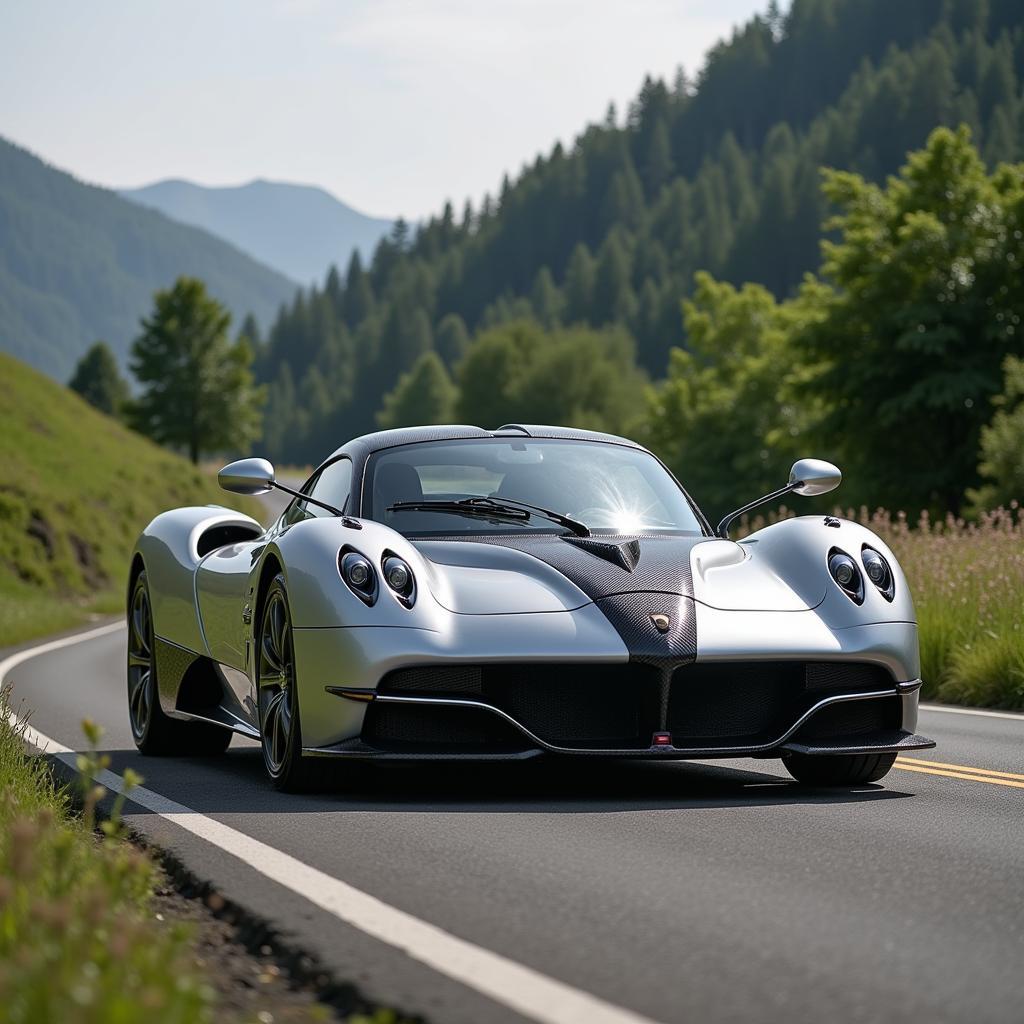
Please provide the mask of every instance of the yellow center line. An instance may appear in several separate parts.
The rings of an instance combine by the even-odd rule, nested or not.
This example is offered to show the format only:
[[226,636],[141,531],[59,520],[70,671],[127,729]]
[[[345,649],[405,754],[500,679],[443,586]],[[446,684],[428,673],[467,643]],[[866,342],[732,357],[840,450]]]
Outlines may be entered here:
[[969,781],[994,784],[1008,787],[1024,789],[1024,781],[1016,781],[984,775],[976,775],[963,772],[956,772],[943,769],[934,769],[915,764],[903,764],[898,759],[894,766],[907,771],[928,774]]
[[931,768],[941,768],[961,772],[1011,779],[1024,782],[1024,774],[1020,774],[962,765],[939,762],[929,759],[900,756],[897,760],[897,764],[914,765],[919,765]]

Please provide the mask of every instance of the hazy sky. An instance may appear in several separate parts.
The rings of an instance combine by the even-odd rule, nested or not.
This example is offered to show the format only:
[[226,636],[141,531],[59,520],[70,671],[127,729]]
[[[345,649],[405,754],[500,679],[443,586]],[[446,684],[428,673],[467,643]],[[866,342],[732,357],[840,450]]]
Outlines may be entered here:
[[418,218],[440,209],[445,198],[476,200],[558,139],[569,141],[614,100],[621,114],[647,72],[670,78],[680,63],[694,74],[709,46],[767,4],[767,0],[517,0],[508,3],[491,0],[140,0],[5,0],[0,6],[0,133],[89,182],[129,187],[168,177],[184,177],[206,184],[237,184],[255,177],[319,184],[364,212]]

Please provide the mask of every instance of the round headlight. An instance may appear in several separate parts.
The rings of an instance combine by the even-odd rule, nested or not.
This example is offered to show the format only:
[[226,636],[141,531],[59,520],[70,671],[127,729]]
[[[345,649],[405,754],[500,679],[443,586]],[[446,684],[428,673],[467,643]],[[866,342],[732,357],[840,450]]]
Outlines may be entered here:
[[404,560],[394,555],[389,555],[384,560],[382,566],[383,575],[389,587],[404,603],[410,606],[413,600],[415,583],[412,570]]
[[845,589],[849,589],[856,579],[856,566],[848,556],[837,554],[830,559],[829,566],[830,572],[837,583]]
[[874,549],[864,547],[861,555],[866,574],[871,581],[886,600],[892,601],[894,596],[894,579],[890,568],[884,557]]
[[359,560],[353,560],[348,567],[347,571],[349,582],[358,587],[362,587],[368,582],[370,575],[370,567],[365,561]]
[[887,574],[887,569],[884,561],[880,555],[872,549],[865,549],[862,556],[867,576],[874,583],[880,585],[884,584]]
[[386,578],[388,583],[391,588],[397,591],[402,592],[406,590],[409,584],[411,577],[408,567],[396,559],[389,561],[386,571]]
[[373,568],[367,559],[361,555],[350,551],[343,556],[341,563],[341,570],[346,582],[354,589],[364,591],[372,589],[373,583]]

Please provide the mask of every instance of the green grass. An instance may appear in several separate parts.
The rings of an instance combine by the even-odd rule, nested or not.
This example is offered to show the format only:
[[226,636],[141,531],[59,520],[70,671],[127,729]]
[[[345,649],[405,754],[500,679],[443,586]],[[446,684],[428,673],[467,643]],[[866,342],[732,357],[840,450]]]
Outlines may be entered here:
[[158,922],[149,906],[157,871],[150,859],[123,839],[109,821],[104,838],[90,828],[97,792],[86,792],[84,816],[72,814],[68,790],[54,786],[45,760],[26,754],[19,732],[6,719],[7,693],[0,694],[0,1021],[12,1024],[59,1021],[63,1024],[181,1024],[214,1020],[214,993],[199,971],[190,946],[191,932],[186,926]]
[[1024,708],[1024,513],[1017,507],[985,514],[975,523],[949,517],[937,523],[923,517],[912,527],[903,519],[880,513],[862,519],[890,544],[902,564],[913,593],[919,623],[924,697],[953,703],[1015,709]]
[[130,550],[141,528],[158,512],[181,505],[217,503],[241,507],[258,517],[259,505],[221,492],[209,474],[153,444],[90,407],[75,394],[7,355],[0,356],[0,647],[76,625],[91,615],[121,611]]

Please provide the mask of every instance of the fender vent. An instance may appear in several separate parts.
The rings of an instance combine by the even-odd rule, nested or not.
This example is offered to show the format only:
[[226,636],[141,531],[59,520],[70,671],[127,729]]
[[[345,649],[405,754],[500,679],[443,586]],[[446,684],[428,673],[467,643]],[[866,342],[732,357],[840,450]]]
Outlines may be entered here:
[[252,540],[259,536],[262,531],[257,527],[234,523],[228,523],[213,526],[202,533],[197,542],[197,553],[200,558],[221,547],[233,544],[237,544]]

